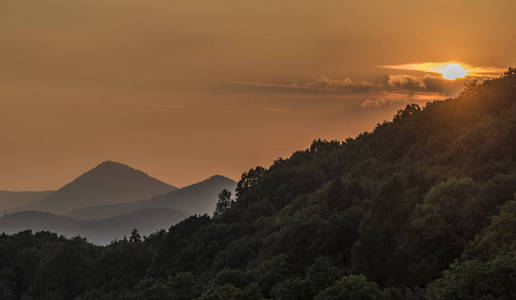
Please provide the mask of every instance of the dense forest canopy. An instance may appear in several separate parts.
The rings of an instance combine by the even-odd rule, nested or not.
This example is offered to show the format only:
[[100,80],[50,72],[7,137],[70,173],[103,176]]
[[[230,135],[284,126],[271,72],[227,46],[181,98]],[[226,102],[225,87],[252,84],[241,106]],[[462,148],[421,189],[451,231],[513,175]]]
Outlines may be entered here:
[[295,152],[289,159],[277,159],[269,169],[257,167],[244,173],[234,195],[222,192],[215,214],[191,217],[170,228],[143,238],[135,230],[129,238],[102,247],[94,245],[79,237],[67,239],[48,232],[25,232],[0,236],[0,299],[7,299],[205,299],[515,299],[516,292],[516,69],[510,69],[500,78],[468,85],[458,98],[428,103],[424,108],[411,104],[395,115],[392,121],[378,124],[374,130],[342,142],[315,140],[307,150]]

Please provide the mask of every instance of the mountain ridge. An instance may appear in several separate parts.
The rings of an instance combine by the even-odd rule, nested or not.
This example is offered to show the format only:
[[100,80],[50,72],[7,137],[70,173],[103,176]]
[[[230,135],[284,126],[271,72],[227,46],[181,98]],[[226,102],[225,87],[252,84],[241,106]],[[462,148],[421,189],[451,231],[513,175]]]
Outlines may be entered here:
[[38,201],[46,197],[55,192],[54,190],[38,191],[12,191],[4,190],[0,192],[0,212],[15,209],[19,207],[33,203]]
[[118,216],[111,218],[87,221],[76,220],[67,216],[53,214],[48,212],[34,211],[24,211],[7,214],[0,218],[0,228],[4,233],[11,234],[30,229],[35,232],[40,231],[51,231],[69,237],[79,236],[87,238],[91,242],[97,244],[106,244],[114,240],[123,238],[125,236],[130,236],[132,230],[135,229],[142,235],[147,235],[161,229],[166,229],[188,216],[187,214],[181,211],[165,208],[154,208],[142,210],[125,215]]
[[101,163],[95,167],[85,172],[53,193],[37,202],[17,208],[16,211],[27,210],[35,210],[63,214],[82,207],[105,204],[123,203],[152,197],[153,195],[162,194],[177,189],[177,188],[150,176],[142,171],[136,169],[124,164],[108,160]]
[[200,215],[205,214],[210,214],[214,211],[218,193],[225,189],[233,192],[236,186],[236,182],[229,178],[222,175],[213,175],[208,178],[198,182],[160,195],[156,195],[146,200],[138,200],[126,203],[108,205],[94,206],[77,209],[66,214],[66,215],[79,220],[89,220],[97,218],[103,218],[126,214],[137,211],[137,210],[162,207],[182,210],[192,215],[196,214]]

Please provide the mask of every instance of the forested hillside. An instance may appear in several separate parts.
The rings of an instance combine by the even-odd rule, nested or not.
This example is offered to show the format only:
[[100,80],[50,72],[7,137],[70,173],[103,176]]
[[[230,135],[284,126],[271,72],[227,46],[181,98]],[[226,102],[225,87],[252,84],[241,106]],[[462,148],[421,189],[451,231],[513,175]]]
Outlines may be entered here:
[[28,231],[0,237],[0,299],[9,299],[265,299],[516,299],[516,69],[510,69],[501,78],[468,85],[463,93],[454,99],[429,103],[423,108],[411,104],[395,115],[392,121],[379,124],[374,130],[342,142],[316,140],[307,150],[295,152],[289,159],[277,159],[269,169],[257,167],[244,173],[237,186],[235,198],[222,192],[214,216],[192,216],[165,231],[142,238],[135,232],[129,239],[115,242],[105,247],[95,246],[80,238],[65,239],[48,232],[33,233]]

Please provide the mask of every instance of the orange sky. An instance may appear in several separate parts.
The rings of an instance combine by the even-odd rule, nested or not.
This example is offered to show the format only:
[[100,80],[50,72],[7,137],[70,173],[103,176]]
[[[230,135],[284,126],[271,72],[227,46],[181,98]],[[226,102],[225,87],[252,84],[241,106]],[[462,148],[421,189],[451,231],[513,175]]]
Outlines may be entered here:
[[435,74],[413,69],[380,67],[446,62],[461,62],[477,69],[502,69],[516,65],[516,40],[515,1],[336,1],[313,1],[171,0],[0,0],[0,190],[56,189],[105,159],[120,161],[176,186],[183,186],[217,173],[237,179],[243,171],[257,165],[268,166],[274,159],[304,148],[315,138],[342,139],[370,129],[406,104],[453,96],[460,91],[465,79],[447,81]]

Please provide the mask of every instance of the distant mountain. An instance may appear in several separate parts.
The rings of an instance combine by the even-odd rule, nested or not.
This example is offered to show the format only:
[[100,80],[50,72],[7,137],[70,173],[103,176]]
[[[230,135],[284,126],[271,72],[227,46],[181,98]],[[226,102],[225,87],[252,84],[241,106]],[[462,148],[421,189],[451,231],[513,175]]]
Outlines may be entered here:
[[123,164],[111,161],[105,161],[96,167],[80,176],[57,191],[49,195],[43,199],[35,203],[21,207],[16,211],[24,211],[28,210],[41,211],[62,214],[67,213],[73,210],[85,207],[129,202],[149,198],[153,196],[169,192],[178,189],[174,187],[149,176],[145,173]]
[[121,239],[125,236],[129,237],[133,229],[137,229],[141,235],[147,235],[161,229],[167,229],[172,225],[182,220],[187,217],[186,213],[177,210],[162,208],[157,209],[149,209],[140,211],[130,214],[106,219],[91,221],[78,221],[66,216],[62,216],[44,212],[34,211],[25,211],[3,216],[0,220],[0,232],[4,232],[9,234],[29,229],[36,231],[51,231],[69,237],[77,236],[79,235],[88,239],[88,241],[98,244],[106,244],[115,239]]
[[166,207],[179,209],[194,214],[209,214],[213,213],[218,198],[218,194],[224,189],[234,192],[237,183],[231,179],[220,175],[215,175],[203,181],[165,194],[152,197],[149,201],[158,207]]
[[31,229],[35,231],[42,230],[46,230],[58,233],[67,236],[72,236],[77,235],[78,227],[78,222],[70,218],[49,213],[34,211],[23,211],[12,214],[7,214],[0,218],[0,232],[13,233],[27,229]]
[[88,220],[112,217],[132,213],[143,209],[158,208],[167,208],[180,210],[192,215],[196,214],[200,215],[205,214],[211,214],[214,210],[219,194],[224,188],[233,192],[236,186],[236,182],[226,177],[219,175],[215,175],[203,181],[161,195],[155,196],[147,200],[136,201],[129,203],[99,206],[94,206],[80,209],[70,212],[67,216],[80,220]]
[[48,196],[55,191],[22,191],[18,192],[6,191],[0,191],[0,211],[9,210],[36,202]]

